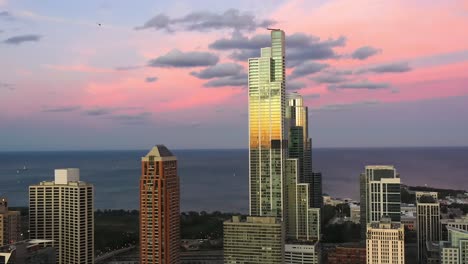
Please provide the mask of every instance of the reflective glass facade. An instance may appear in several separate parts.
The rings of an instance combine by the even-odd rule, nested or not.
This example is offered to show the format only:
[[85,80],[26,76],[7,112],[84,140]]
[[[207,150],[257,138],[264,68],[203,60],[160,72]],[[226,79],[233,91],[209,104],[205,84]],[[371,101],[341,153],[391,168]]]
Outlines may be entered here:
[[285,96],[285,73],[284,32],[280,30],[272,30],[271,34],[272,46],[261,50],[261,57],[249,59],[249,151],[250,167],[249,165],[250,215],[255,216],[266,216],[283,217],[283,198],[282,194],[283,186],[283,163],[287,154],[287,142],[285,124],[286,101]]

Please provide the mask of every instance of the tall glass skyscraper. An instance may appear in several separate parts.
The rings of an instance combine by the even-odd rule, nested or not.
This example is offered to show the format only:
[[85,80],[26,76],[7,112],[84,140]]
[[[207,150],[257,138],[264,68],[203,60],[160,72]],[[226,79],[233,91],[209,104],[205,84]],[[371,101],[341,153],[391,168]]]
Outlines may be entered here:
[[[312,181],[311,142],[308,137],[307,110],[300,95],[296,94],[287,97],[285,93],[285,32],[274,28],[271,32],[272,47],[261,48],[261,57],[249,59],[248,89],[249,107],[249,188],[250,218],[245,222],[233,219],[224,223],[224,238],[225,244],[224,255],[225,263],[249,263],[253,264],[274,263],[318,263],[317,242],[320,236],[320,208],[312,208],[311,199],[312,188],[307,180]],[[288,248],[287,260],[284,256],[285,248]],[[269,233],[269,239],[265,239],[266,229]],[[254,223],[254,228],[245,229]],[[276,239],[282,234],[282,239]]]
[[287,132],[285,119],[286,111],[285,80],[285,33],[281,30],[271,30],[272,47],[261,48],[261,57],[249,59],[248,85],[249,89],[249,158],[250,164],[249,168],[250,216],[271,216],[283,219],[283,190],[284,186],[283,177],[284,162],[287,155]]
[[289,128],[289,139],[288,143],[289,149],[289,158],[296,158],[300,161],[298,162],[299,170],[299,183],[305,183],[309,184],[309,198],[310,206],[314,208],[321,208],[323,203],[322,192],[322,177],[321,173],[314,173],[312,166],[312,141],[309,136],[308,127],[308,108],[305,104],[302,96],[295,92],[296,93],[287,94],[288,105],[286,110]]

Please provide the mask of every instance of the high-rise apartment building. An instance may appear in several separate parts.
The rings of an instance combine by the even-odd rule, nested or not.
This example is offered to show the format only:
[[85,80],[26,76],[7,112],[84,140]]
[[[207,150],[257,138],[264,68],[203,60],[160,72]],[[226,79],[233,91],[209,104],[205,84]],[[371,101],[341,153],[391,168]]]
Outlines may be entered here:
[[140,264],[176,264],[180,263],[180,202],[179,179],[177,172],[177,159],[164,145],[157,145],[150,150],[146,156],[142,158],[142,172],[140,180]]
[[224,264],[239,264],[243,263],[256,264],[284,264],[284,246],[285,236],[282,222],[278,218],[272,217],[257,217],[249,216],[245,219],[242,219],[238,216],[234,216],[231,220],[224,221]]
[[261,58],[249,58],[248,85],[249,113],[249,165],[250,216],[271,216],[283,219],[283,195],[284,181],[283,170],[288,148],[287,144],[286,113],[285,78],[285,33],[281,30],[271,30],[272,47],[261,48]]
[[382,217],[379,223],[374,222],[367,225],[366,253],[367,255],[367,264],[380,264],[384,263],[401,264],[405,263],[404,229],[403,225],[397,222],[392,222],[390,217]]
[[436,192],[416,192],[417,210],[417,229],[418,251],[418,259],[419,263],[424,263],[426,248],[428,243],[437,242],[441,240],[440,212],[440,204],[438,201],[438,196]]
[[21,217],[19,211],[13,211],[9,210],[8,205],[8,200],[4,197],[0,197],[0,246],[9,244],[14,243],[21,240]]
[[310,188],[309,195],[310,206],[316,208],[321,208],[323,204],[322,191],[322,177],[321,173],[314,173],[312,169],[312,141],[309,137],[308,126],[308,107],[304,105],[303,97],[296,92],[294,93],[287,94],[288,104],[286,116],[289,122],[289,138],[288,142],[289,148],[288,158],[297,158],[299,167],[299,183],[308,183]]
[[44,181],[37,185],[33,185],[29,187],[29,206],[30,228],[30,238],[42,240],[51,240],[50,245],[56,249],[56,264],[94,264],[94,190],[93,185],[80,181],[79,169],[73,168],[67,169],[55,169],[55,181]]
[[320,237],[320,208],[311,208],[309,200],[310,198],[309,192],[310,192],[309,184],[305,183],[300,183],[298,177],[299,163],[299,159],[287,159],[285,166],[286,183],[285,194],[287,209],[285,212],[286,234],[287,238],[291,240],[310,241],[317,241]]
[[288,141],[289,149],[289,158],[294,158],[298,159],[299,171],[298,170],[299,180],[300,183],[306,183],[305,178],[306,174],[312,171],[311,162],[311,158],[307,160],[304,153],[311,150],[306,147],[308,140],[308,108],[304,105],[302,96],[295,92],[287,94],[288,104],[286,115],[289,121],[289,137]]
[[382,216],[390,217],[393,222],[400,222],[401,218],[401,188],[400,177],[393,166],[365,166],[365,172],[360,175],[360,197],[361,201],[360,205],[361,215],[361,234],[364,239],[365,237],[365,231],[369,223],[379,222]]
[[447,227],[448,231],[448,241],[440,242],[440,264],[464,264],[468,263],[468,231],[461,229],[449,226]]

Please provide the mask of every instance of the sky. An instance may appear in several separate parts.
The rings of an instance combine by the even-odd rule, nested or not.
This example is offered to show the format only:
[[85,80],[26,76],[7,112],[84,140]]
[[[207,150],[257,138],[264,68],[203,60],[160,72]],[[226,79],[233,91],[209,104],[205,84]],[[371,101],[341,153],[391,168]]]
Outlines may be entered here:
[[310,131],[314,147],[468,146],[468,1],[388,0],[296,0],[234,1],[200,0],[160,1],[88,0],[72,1],[0,0],[0,151],[51,150],[146,149],[157,143],[176,149],[209,148],[248,148],[247,58],[259,56],[259,49],[269,45],[268,27],[281,28],[286,32],[287,92],[295,91],[303,95],[309,108]]

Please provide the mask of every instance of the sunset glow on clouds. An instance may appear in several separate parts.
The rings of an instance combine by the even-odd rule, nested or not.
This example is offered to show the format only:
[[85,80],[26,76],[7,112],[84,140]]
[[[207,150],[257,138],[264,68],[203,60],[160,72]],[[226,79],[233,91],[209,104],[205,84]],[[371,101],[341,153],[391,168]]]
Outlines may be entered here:
[[[239,1],[232,5],[221,1],[141,1],[137,3],[108,1],[49,2],[0,0],[0,149],[61,149],[140,148],[157,143],[164,143],[177,148],[247,147],[247,133],[246,58],[259,55],[259,48],[269,44],[267,26],[279,27],[286,31],[288,74],[287,89],[302,93],[311,111],[312,133],[317,146],[468,145],[468,137],[456,131],[468,129],[468,7],[466,1],[442,1],[304,0],[251,2]],[[386,121],[389,114],[404,108],[415,119],[399,123],[398,118],[392,120],[392,128],[400,134],[398,138],[393,137]],[[419,129],[411,125],[422,123],[438,126],[444,125],[447,129],[420,129],[419,134],[431,133],[426,140],[415,132]],[[425,115],[435,110],[425,108],[437,104],[442,115]],[[365,127],[383,126],[377,136]],[[330,129],[341,129],[343,134],[330,133]],[[404,129],[403,125],[413,132],[401,133]],[[362,122],[363,116],[369,117],[369,122]],[[356,117],[356,123],[348,121]]]

